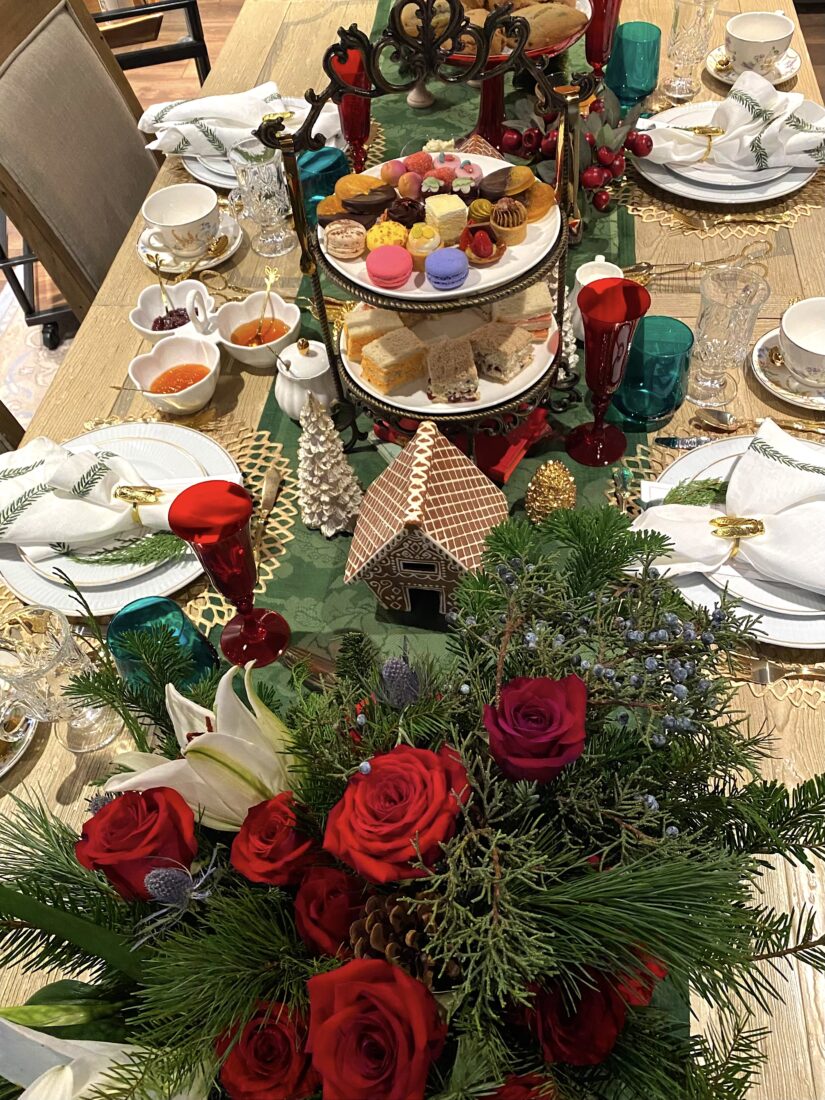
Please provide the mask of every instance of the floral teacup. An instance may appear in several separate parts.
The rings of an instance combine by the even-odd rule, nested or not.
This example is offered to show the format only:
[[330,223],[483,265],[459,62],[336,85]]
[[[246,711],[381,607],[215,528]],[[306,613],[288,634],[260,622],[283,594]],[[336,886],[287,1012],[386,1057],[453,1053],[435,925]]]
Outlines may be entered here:
[[781,11],[771,12],[752,11],[733,16],[726,24],[725,48],[730,58],[733,72],[754,71],[764,76],[771,74],[776,64],[786,54],[795,29],[795,23]]
[[218,233],[220,218],[217,193],[203,184],[186,184],[169,186],[156,191],[145,200],[142,209],[143,216],[151,230],[147,241],[151,248],[171,253],[178,259],[189,260],[199,257]]

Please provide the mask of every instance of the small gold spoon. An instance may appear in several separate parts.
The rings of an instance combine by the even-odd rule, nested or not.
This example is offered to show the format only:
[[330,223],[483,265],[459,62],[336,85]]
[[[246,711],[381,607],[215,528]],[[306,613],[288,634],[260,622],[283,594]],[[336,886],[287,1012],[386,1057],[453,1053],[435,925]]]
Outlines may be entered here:
[[177,275],[170,281],[173,286],[189,278],[204,258],[216,258],[220,256],[227,250],[229,243],[229,237],[225,234],[221,234],[209,243],[204,253],[200,256],[183,272]]
[[162,305],[167,316],[171,313],[171,304],[166,291],[160,265],[160,259],[158,255],[153,253],[147,253],[146,258],[154,269],[158,282],[162,301]]
[[[766,418],[758,418],[750,419],[738,417],[734,414],[723,410],[709,409],[697,409],[693,418],[700,425],[726,433],[732,433],[742,430],[752,430],[761,426]],[[821,423],[813,420],[795,420],[787,418],[775,417],[774,422],[781,428],[802,433],[825,435],[825,422]]]
[[261,339],[265,315],[267,310],[271,304],[271,289],[278,275],[278,269],[268,266],[264,270],[265,282],[265,297],[255,333],[247,346],[252,347],[259,347],[265,342]]

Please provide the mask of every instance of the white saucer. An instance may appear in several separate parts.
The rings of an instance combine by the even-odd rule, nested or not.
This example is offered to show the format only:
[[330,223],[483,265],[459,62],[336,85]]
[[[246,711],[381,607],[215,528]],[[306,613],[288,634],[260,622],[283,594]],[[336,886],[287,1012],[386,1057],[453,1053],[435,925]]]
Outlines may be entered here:
[[[799,71],[801,67],[801,56],[790,47],[783,56],[775,64],[772,72],[764,77],[772,84],[776,86],[793,78]],[[714,78],[731,87],[741,75],[732,71],[720,72],[715,67],[717,62],[726,55],[726,49],[724,45],[720,45],[708,54],[706,61],[706,69]]]
[[[220,256],[212,257],[206,256],[200,260],[194,270],[201,271],[218,267],[232,256],[238,249],[243,239],[243,231],[238,221],[227,210],[221,210],[220,215],[219,235],[224,233],[229,239],[228,247]],[[149,244],[149,236],[152,231],[148,226],[140,235],[137,245],[137,250],[141,259],[148,267],[154,268],[147,258],[147,254],[158,254],[162,272],[169,275],[179,274],[188,269],[192,261],[176,259],[171,253],[157,250]]]
[[809,388],[792,376],[785,365],[779,366],[770,359],[770,351],[779,345],[779,328],[775,328],[761,337],[754,347],[751,357],[751,365],[756,378],[768,391],[789,404],[805,409],[825,413],[825,388]]

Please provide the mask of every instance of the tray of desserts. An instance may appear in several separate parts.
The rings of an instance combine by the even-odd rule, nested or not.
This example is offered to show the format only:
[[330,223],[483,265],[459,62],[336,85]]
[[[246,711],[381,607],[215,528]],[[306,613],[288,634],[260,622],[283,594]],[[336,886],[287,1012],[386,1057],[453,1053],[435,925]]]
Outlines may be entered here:
[[553,300],[546,284],[537,283],[516,295],[487,307],[475,307],[446,314],[403,313],[361,305],[350,312],[343,325],[340,350],[344,370],[366,394],[411,414],[438,415],[475,412],[514,400],[537,384],[552,367],[559,349],[559,332],[553,313]]
[[337,180],[334,193],[317,204],[319,244],[331,267],[356,285],[395,299],[422,302],[473,296],[505,285],[534,268],[558,242],[562,222],[552,185],[538,179],[529,167],[511,165],[491,157],[445,152],[433,154],[422,151]]

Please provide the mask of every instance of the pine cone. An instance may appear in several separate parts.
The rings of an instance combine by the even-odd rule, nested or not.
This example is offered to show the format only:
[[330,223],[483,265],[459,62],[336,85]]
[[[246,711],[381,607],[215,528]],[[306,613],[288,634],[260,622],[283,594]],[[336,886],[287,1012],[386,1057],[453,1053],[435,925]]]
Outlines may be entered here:
[[432,988],[432,965],[424,950],[426,923],[429,913],[418,906],[410,906],[405,898],[394,895],[372,895],[366,903],[364,916],[353,923],[350,930],[350,938],[355,958],[380,958],[400,967],[425,984],[428,988]]

